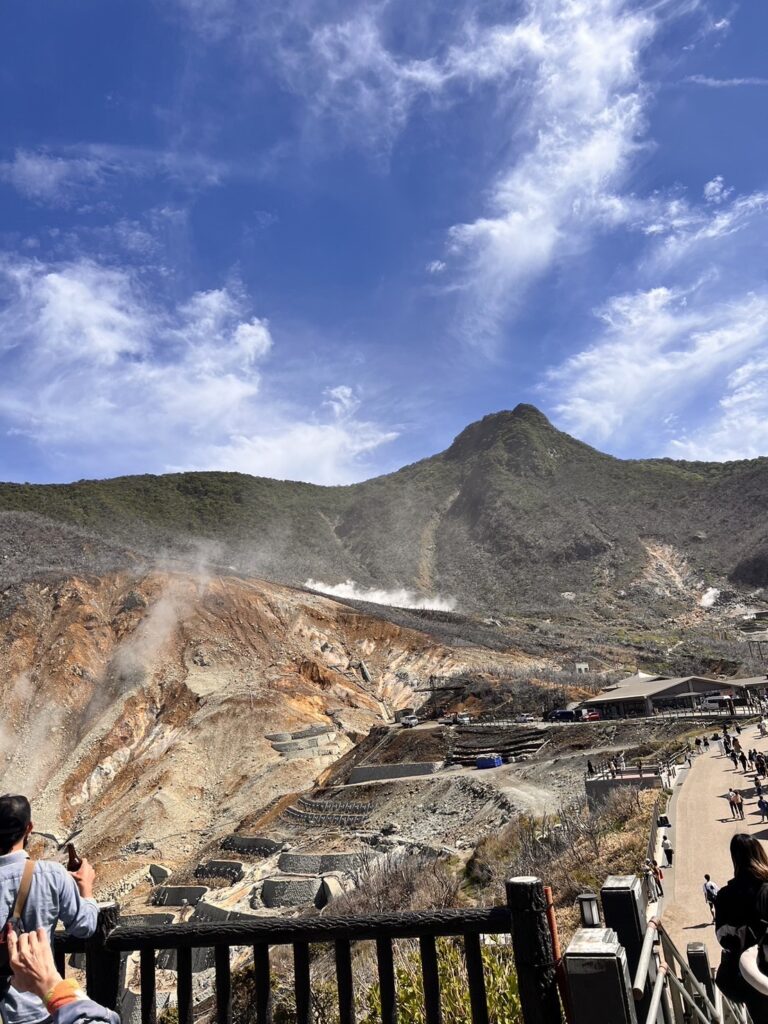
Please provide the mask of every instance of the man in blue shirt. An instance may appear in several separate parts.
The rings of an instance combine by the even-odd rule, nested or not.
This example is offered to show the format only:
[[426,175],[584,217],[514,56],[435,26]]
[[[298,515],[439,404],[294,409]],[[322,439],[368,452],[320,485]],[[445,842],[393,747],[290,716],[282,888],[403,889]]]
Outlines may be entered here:
[[[90,937],[96,930],[98,911],[93,895],[94,869],[85,859],[77,872],[68,872],[63,865],[53,861],[36,862],[30,889],[21,918],[25,932],[31,932],[43,927],[52,937],[57,922],[61,921],[67,933],[76,937]],[[12,912],[27,859],[26,844],[33,825],[29,801],[24,796],[0,795],[0,928],[5,924]],[[12,985],[3,999],[3,1015],[8,1024],[34,1024],[47,1019],[49,1015],[43,1002],[32,993],[20,993]]]

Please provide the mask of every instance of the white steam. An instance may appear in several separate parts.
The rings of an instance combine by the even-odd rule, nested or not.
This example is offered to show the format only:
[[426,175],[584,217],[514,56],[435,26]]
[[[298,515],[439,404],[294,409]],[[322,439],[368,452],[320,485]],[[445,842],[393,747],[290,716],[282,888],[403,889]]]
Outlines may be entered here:
[[360,587],[351,579],[339,584],[329,584],[309,578],[304,584],[307,588],[337,597],[364,601],[377,604],[406,608],[428,610],[451,611],[455,609],[457,604],[456,599],[437,596],[425,597],[405,588],[390,590]]
[[699,605],[704,608],[710,608],[714,606],[720,595],[720,590],[713,587],[709,587],[702,596],[699,601]]
[[188,607],[188,603],[180,588],[169,585],[155,603],[151,606],[133,634],[118,648],[112,660],[112,664],[122,679],[130,683],[141,682],[154,668],[160,653],[170,639],[175,629]]

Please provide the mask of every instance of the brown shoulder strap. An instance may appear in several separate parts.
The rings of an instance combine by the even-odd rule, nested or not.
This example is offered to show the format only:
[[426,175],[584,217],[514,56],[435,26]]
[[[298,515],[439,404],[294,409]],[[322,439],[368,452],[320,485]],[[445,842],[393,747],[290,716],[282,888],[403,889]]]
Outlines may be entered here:
[[16,899],[12,913],[12,919],[17,920],[21,918],[28,897],[35,868],[35,861],[28,859],[25,865]]

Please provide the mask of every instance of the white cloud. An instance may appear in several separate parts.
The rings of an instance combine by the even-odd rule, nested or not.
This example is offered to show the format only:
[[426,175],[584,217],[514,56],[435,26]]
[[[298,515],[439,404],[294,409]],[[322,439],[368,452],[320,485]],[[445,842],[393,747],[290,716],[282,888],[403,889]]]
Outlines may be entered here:
[[644,96],[638,68],[640,53],[652,36],[655,26],[649,15],[627,9],[619,0],[561,2],[546,0],[531,6],[528,16],[505,35],[506,45],[525,54],[524,70],[528,102],[523,118],[529,139],[494,185],[489,214],[452,229],[453,247],[469,256],[470,305],[467,328],[471,338],[493,337],[505,312],[529,282],[547,270],[555,260],[574,252],[593,230],[624,216],[621,199],[612,192],[621,181],[644,128]]
[[768,86],[768,78],[756,77],[736,77],[723,79],[697,74],[686,77],[685,81],[690,83],[718,89],[727,88],[735,88],[749,86],[763,87]]
[[330,407],[333,411],[336,418],[343,418],[351,415],[356,412],[360,405],[360,401],[355,395],[353,389],[347,385],[339,385],[335,387],[324,390],[325,399],[324,404]]
[[[727,376],[722,397],[701,426],[690,434],[673,440],[669,446],[668,453],[676,458],[723,461],[764,456],[768,455],[768,356],[758,356],[745,362]],[[768,328],[763,333],[763,348],[768,347]]]
[[232,435],[222,444],[203,447],[196,453],[196,461],[186,468],[218,468],[281,479],[301,480],[321,484],[338,484],[354,482],[365,476],[365,456],[397,437],[396,432],[386,430],[374,424],[348,419],[341,422],[290,422],[287,418],[278,416],[275,425],[267,428],[263,426],[249,435]]
[[70,199],[76,188],[99,185],[103,179],[103,168],[100,161],[89,157],[67,158],[42,152],[32,152],[21,149],[16,151],[13,160],[0,163],[0,179],[9,183],[21,193],[29,198],[42,202],[57,204],[65,203]]
[[216,185],[228,171],[223,164],[200,154],[98,144],[86,144],[62,149],[56,152],[46,149],[34,150],[17,149],[12,160],[0,162],[0,181],[5,181],[26,197],[39,203],[56,206],[69,206],[85,197],[89,198],[126,178],[161,176],[190,187]]
[[429,262],[426,266],[427,272],[431,274],[439,274],[445,271],[448,265],[442,260],[437,259]]
[[423,596],[405,588],[388,590],[377,588],[368,588],[360,586],[352,579],[339,584],[329,584],[309,578],[303,586],[331,596],[404,608],[452,611],[457,607],[456,599],[436,596]]
[[0,383],[0,418],[8,432],[23,435],[51,451],[66,450],[69,464],[91,473],[174,468],[226,469],[331,483],[364,476],[366,455],[395,436],[392,432],[354,417],[357,405],[352,388],[342,384],[325,394],[335,414],[332,423],[300,416],[259,398],[263,366],[273,347],[268,321],[251,315],[246,300],[237,289],[224,288],[198,292],[173,308],[162,307],[148,299],[134,273],[81,260],[54,266],[35,261],[5,258],[0,264],[0,352],[5,372]]
[[[700,406],[699,390],[718,386],[725,374],[731,373],[731,412],[740,381],[768,340],[768,294],[750,294],[733,301],[709,301],[709,281],[687,292],[661,287],[613,298],[598,314],[604,325],[603,335],[593,345],[566,360],[563,365],[549,373],[548,384],[557,397],[556,412],[563,427],[599,444],[610,440],[614,450],[631,438],[643,436],[651,448],[667,433],[663,421],[669,414],[691,409],[691,404]],[[669,450],[693,452],[693,442],[668,441]],[[742,416],[749,402],[742,392],[739,412]],[[743,454],[751,442],[743,437],[740,448]]]
[[726,188],[723,175],[717,175],[705,184],[703,190],[703,195],[706,202],[718,205],[725,201],[733,193],[733,188]]
[[[692,206],[682,200],[677,200],[656,211],[658,229],[655,233],[663,237],[658,247],[650,252],[647,259],[648,264],[658,269],[667,270],[685,265],[690,274],[694,260],[724,262],[725,244],[747,246],[754,235],[763,233],[765,216],[768,211],[768,192],[756,192],[730,199],[732,189],[724,189],[722,179],[715,178],[705,186],[705,197],[710,199],[706,206]],[[733,262],[734,254],[731,250],[729,261]]]

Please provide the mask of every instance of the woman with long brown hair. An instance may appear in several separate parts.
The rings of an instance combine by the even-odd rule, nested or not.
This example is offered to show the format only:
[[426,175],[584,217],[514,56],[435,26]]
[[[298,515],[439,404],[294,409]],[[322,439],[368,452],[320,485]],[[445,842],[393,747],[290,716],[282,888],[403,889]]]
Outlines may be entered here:
[[768,1024],[768,974],[764,974],[761,953],[759,948],[768,930],[768,857],[761,842],[749,834],[742,833],[732,836],[730,850],[735,876],[717,892],[715,904],[715,926],[717,938],[724,951],[716,977],[717,986],[729,999],[745,1004],[755,1024]]

